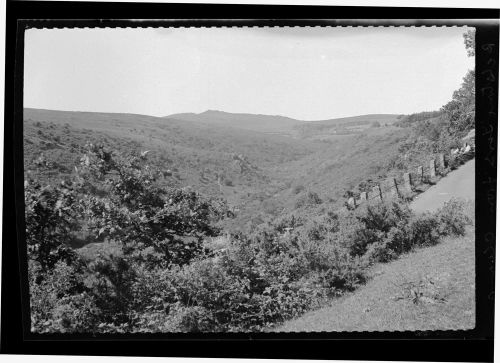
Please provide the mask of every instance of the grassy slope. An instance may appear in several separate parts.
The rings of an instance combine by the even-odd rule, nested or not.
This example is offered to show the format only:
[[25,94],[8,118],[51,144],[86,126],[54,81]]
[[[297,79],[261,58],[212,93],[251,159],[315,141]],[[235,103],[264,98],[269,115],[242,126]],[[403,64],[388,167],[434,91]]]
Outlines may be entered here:
[[[475,275],[474,228],[469,228],[466,236],[457,238],[447,238],[438,245],[409,253],[390,263],[374,266],[370,272],[370,280],[356,291],[331,302],[330,306],[308,313],[297,319],[285,323],[275,330],[280,331],[396,331],[473,329],[475,325]],[[423,282],[423,287],[414,290],[423,292],[423,296],[435,298],[421,300],[415,305],[404,284],[413,284]],[[438,300],[442,298],[446,301]]]

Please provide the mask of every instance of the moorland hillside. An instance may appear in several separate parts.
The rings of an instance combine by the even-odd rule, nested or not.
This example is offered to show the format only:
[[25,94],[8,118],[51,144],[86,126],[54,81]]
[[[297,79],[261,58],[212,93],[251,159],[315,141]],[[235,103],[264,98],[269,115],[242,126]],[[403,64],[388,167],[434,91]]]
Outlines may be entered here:
[[[381,127],[348,133],[333,140],[320,140],[295,138],[237,127],[221,126],[228,123],[228,113],[216,113],[223,115],[221,122],[182,121],[176,118],[160,118],[142,115],[24,109],[25,171],[48,183],[62,177],[68,177],[74,173],[74,166],[79,162],[86,143],[102,144],[119,152],[148,152],[148,160],[171,176],[168,183],[180,187],[190,187],[206,195],[224,198],[238,212],[231,224],[242,227],[250,221],[255,224],[286,211],[304,208],[323,210],[328,204],[343,204],[343,193],[368,178],[377,179],[385,177],[390,170],[390,162],[398,155],[398,147],[408,133],[406,129]],[[321,203],[307,203],[307,193],[316,193]],[[279,117],[276,124],[269,123],[268,129],[284,130]],[[253,119],[262,119],[261,115],[245,115],[237,124]],[[274,115],[265,119],[270,122],[277,119]],[[217,114],[209,112],[213,119]],[[353,122],[360,122],[356,117]]]
[[351,117],[336,118],[314,121],[304,121],[283,116],[241,113],[232,113],[213,110],[209,110],[201,113],[183,113],[170,115],[165,117],[170,120],[177,120],[188,121],[205,124],[213,126],[223,126],[293,137],[298,138],[316,138],[323,139],[338,135],[344,135],[360,133],[371,127],[391,126],[403,115],[391,114],[370,114]]

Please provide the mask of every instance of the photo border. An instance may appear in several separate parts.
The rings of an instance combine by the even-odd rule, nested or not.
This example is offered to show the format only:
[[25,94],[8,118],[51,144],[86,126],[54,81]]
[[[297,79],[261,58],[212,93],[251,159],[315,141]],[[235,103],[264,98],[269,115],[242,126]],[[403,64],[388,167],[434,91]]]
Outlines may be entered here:
[[[491,9],[459,9],[258,5],[156,4],[141,3],[9,2],[7,4],[7,27],[4,182],[1,328],[0,349],[4,353],[99,355],[229,357],[277,358],[401,360],[488,361],[493,357],[492,341],[493,333],[496,208],[496,173],[498,101],[498,11]],[[56,28],[87,27],[114,28],[133,27],[137,28],[170,26],[178,27],[314,26],[474,26],[476,30],[476,120],[485,120],[476,124],[476,291],[476,328],[471,330],[397,332],[235,333],[112,334],[92,336],[88,334],[34,334],[29,331],[29,297],[27,285],[26,253],[24,232],[23,107],[23,75],[24,31],[28,28]],[[172,20],[155,20],[158,14]]]

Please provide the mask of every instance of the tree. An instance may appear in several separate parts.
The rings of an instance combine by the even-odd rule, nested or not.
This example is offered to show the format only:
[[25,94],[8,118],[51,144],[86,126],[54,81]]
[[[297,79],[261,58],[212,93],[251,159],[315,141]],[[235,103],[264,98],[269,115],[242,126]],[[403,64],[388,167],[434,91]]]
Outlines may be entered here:
[[[171,301],[163,297],[173,293],[159,280],[155,286],[145,286],[153,280],[167,277],[182,265],[186,265],[204,252],[202,242],[205,237],[218,235],[219,230],[214,224],[227,213],[226,205],[222,201],[206,199],[193,191],[160,186],[161,171],[147,164],[146,155],[119,155],[99,145],[87,144],[88,152],[83,156],[74,180],[55,186],[43,186],[30,180],[25,181],[26,234],[30,291],[31,327],[34,332],[127,332],[142,324],[153,303],[162,307],[157,311],[162,316],[167,316],[166,307]],[[102,246],[97,254],[85,257],[71,248],[70,243],[82,225],[86,226],[94,237],[105,237],[108,241],[120,246],[122,250],[109,250]],[[149,289],[155,293],[144,294]]]
[[468,56],[471,56],[469,57],[475,56],[475,29],[470,29],[472,30],[467,30],[467,32],[463,34],[464,42]]
[[469,131],[475,127],[475,70],[469,70],[463,80],[461,87],[453,93],[453,97],[451,101],[444,105],[442,109],[446,114],[448,122],[448,130],[451,134],[455,134],[459,137],[464,136]]
[[131,155],[127,156],[114,154],[102,147],[89,144],[87,153],[81,160],[81,172],[84,179],[94,181],[103,185],[105,196],[88,196],[85,200],[85,214],[88,219],[88,224],[95,236],[103,236],[122,245],[125,254],[148,264],[167,267],[173,264],[185,264],[201,252],[202,241],[205,237],[218,235],[219,229],[213,224],[225,215],[227,210],[225,203],[221,200],[210,200],[202,198],[198,193],[187,189],[160,187],[158,182],[163,176],[159,169],[146,164],[146,156]]
[[[469,70],[463,80],[463,82],[460,88],[454,92],[452,100],[443,106],[442,110],[445,112],[448,122],[448,130],[450,134],[458,137],[462,137],[469,131],[475,127],[475,70]],[[475,56],[475,30],[472,29],[463,34],[464,42],[468,56]]]

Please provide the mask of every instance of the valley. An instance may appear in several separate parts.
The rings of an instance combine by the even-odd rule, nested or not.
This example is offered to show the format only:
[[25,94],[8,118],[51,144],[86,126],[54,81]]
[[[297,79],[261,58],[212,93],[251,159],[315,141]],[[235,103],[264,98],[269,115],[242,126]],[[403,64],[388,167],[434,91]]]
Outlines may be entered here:
[[[211,197],[223,197],[236,212],[236,218],[227,221],[229,227],[250,227],[283,213],[294,211],[309,192],[317,193],[322,203],[298,207],[318,214],[328,208],[341,206],[344,201],[343,194],[368,178],[384,178],[389,170],[388,160],[397,155],[400,142],[407,136],[407,130],[389,126],[371,127],[349,131],[362,125],[369,125],[382,117],[377,115],[313,122],[299,121],[279,116],[232,114],[212,110],[201,114],[182,114],[161,118],[142,115],[24,109],[25,173],[49,183],[73,173],[87,142],[103,145],[118,152],[141,152],[149,149],[148,160],[170,174],[169,185],[181,187],[189,187]],[[339,124],[347,133],[320,139],[324,128]],[[313,130],[290,135],[291,130],[296,130],[299,124],[299,130]],[[385,115],[387,121],[397,118]],[[46,161],[40,164],[40,156]]]

